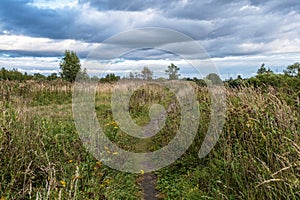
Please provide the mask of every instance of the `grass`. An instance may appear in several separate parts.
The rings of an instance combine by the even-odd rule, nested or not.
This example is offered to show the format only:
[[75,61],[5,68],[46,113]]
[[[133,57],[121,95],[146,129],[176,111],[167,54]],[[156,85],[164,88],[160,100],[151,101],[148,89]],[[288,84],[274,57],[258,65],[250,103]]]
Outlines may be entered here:
[[[199,159],[197,154],[207,130],[210,117],[210,99],[207,88],[194,86],[197,91],[201,116],[197,135],[193,143],[186,153],[170,166],[155,172],[158,178],[157,183],[157,188],[165,199],[300,199],[300,155],[299,100],[293,99],[287,94],[272,88],[263,89],[247,87],[235,89],[227,89],[227,119],[221,136],[217,144],[207,157]],[[7,199],[142,199],[142,189],[137,180],[140,175],[115,171],[105,166],[85,150],[78,135],[73,121],[72,110],[72,85],[64,82],[32,82],[28,83],[10,82],[1,82],[0,107],[0,198]],[[97,91],[95,108],[99,122],[105,130],[107,136],[120,147],[129,151],[142,152],[157,150],[166,145],[175,136],[180,116],[178,102],[175,101],[175,109],[167,117],[166,124],[158,134],[148,139],[138,139],[124,133],[114,121],[110,107],[112,84],[101,84]],[[130,114],[137,124],[144,126],[150,121],[148,110],[154,102],[167,108],[174,98],[171,92],[161,87],[152,85],[139,88],[131,97],[130,104]]]

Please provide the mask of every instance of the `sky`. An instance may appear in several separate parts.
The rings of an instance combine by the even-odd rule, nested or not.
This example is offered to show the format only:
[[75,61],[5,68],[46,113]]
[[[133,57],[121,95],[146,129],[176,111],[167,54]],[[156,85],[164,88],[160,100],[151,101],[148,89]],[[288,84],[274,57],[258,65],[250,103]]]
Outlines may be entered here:
[[[140,29],[149,27],[164,28],[180,32],[191,38],[205,49],[223,79],[240,75],[244,77],[254,76],[257,70],[263,63],[275,72],[281,73],[286,66],[300,61],[300,0],[291,0],[287,1],[277,0],[262,1],[256,0],[183,0],[176,1],[168,0],[30,0],[1,0],[0,7],[0,66],[9,69],[15,68],[22,72],[49,74],[59,71],[59,63],[65,50],[74,50],[80,58],[83,63],[90,53],[109,38],[132,29]],[[163,76],[165,69],[171,62],[180,67],[182,77],[197,76],[197,72],[181,57],[165,51],[154,49],[145,49],[133,52],[129,52],[126,56],[108,60],[103,59],[100,63],[109,63],[110,67],[106,68],[106,72],[122,75],[131,71],[137,71],[146,66],[154,70],[155,76]],[[113,48],[118,49],[127,48],[134,43],[143,43],[145,35],[139,34],[125,39]],[[151,31],[151,38],[159,37],[159,43],[163,45],[170,45],[169,37],[160,37],[160,31]],[[110,54],[114,49],[106,49],[103,54]],[[180,41],[176,44],[173,40],[172,45],[178,45]],[[197,60],[197,54],[192,58]]]

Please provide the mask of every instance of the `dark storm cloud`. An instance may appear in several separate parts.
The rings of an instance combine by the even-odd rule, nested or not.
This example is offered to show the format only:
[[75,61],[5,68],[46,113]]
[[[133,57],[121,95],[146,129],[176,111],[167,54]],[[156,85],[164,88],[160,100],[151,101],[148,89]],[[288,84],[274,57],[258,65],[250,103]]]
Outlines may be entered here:
[[129,1],[123,0],[79,0],[80,3],[88,3],[92,6],[102,11],[108,10],[112,10],[133,11],[140,11],[148,9],[160,9],[166,7],[172,7],[172,4],[176,3],[176,1],[168,0],[133,0]]
[[33,7],[28,4],[32,1],[20,0],[2,0],[0,7],[0,18],[2,26],[2,29],[6,30],[14,34],[22,34],[30,36],[39,37],[45,37],[57,39],[62,39],[67,38],[72,36],[72,28],[73,20],[77,14],[71,10],[61,10],[41,9]]
[[[154,27],[168,28],[176,30],[186,34],[201,43],[212,57],[254,55],[266,53],[279,46],[269,45],[277,39],[292,41],[300,35],[299,17],[300,7],[299,0],[291,0],[287,1],[275,0],[264,1],[254,0],[183,0],[179,1],[161,0],[133,0],[129,1],[121,0],[80,0],[75,7],[61,7],[55,9],[33,6],[31,0],[2,0],[0,6],[0,31],[7,31],[11,34],[53,39],[53,43],[65,39],[74,39],[82,42],[99,43],[117,33],[135,28]],[[103,57],[109,57],[112,50],[118,49],[122,52],[127,49],[131,49],[138,44],[147,41],[152,44],[175,45],[173,36],[159,37],[160,31],[152,31],[151,33],[143,34],[129,35],[121,40],[107,46],[107,52],[101,52]],[[63,50],[36,51],[34,43],[31,48],[12,50],[0,49],[2,53],[18,56],[60,56]],[[163,59],[170,55],[153,51],[146,51],[151,53],[146,55],[150,58],[158,58],[160,54]],[[83,48],[77,53],[82,57],[87,55],[88,51]],[[187,53],[194,54],[187,46],[184,50]],[[139,54],[135,54],[131,59],[138,59]]]

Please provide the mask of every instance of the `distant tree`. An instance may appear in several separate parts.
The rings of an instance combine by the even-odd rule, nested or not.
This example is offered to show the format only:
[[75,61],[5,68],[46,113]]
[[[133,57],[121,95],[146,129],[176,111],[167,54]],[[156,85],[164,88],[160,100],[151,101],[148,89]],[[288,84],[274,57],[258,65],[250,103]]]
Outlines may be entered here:
[[33,75],[33,79],[36,80],[41,80],[39,81],[43,80],[46,80],[46,76],[43,75],[39,73],[34,73]]
[[211,73],[207,75],[206,78],[207,80],[211,81],[213,85],[223,85],[223,81],[221,79],[218,75],[214,73]]
[[68,81],[73,82],[75,81],[77,74],[80,75],[82,75],[82,77],[86,77],[86,71],[81,69],[80,59],[78,57],[75,52],[67,50],[66,49],[64,56],[61,61],[60,63],[60,67],[61,71],[60,73],[62,78]]
[[7,71],[3,66],[0,71],[0,80],[6,80],[7,78]]
[[16,69],[8,70],[3,67],[2,67],[0,71],[0,80],[16,80],[21,81],[25,80],[25,76],[20,72]]
[[51,81],[54,80],[58,79],[58,77],[57,73],[51,73],[47,78],[47,80]]
[[264,62],[259,69],[258,68],[257,74],[262,74],[267,72],[267,68],[266,70],[265,65]]
[[293,64],[288,66],[286,70],[284,70],[284,73],[287,75],[292,76],[296,76],[300,77],[300,63],[298,62],[297,62]]
[[141,70],[141,75],[142,79],[147,80],[152,80],[153,76],[153,72],[147,67],[144,67],[142,71]]
[[78,73],[76,78],[79,80],[88,80],[89,78],[88,73],[87,75],[87,70],[85,69],[82,70],[81,69],[79,73]]
[[113,73],[109,73],[111,74],[108,74],[104,77],[106,78],[101,78],[100,81],[103,82],[112,82],[120,80],[120,76],[117,76]]
[[99,81],[101,79],[97,76],[92,76],[91,79],[93,81]]
[[274,72],[269,68],[267,69],[265,68],[265,64],[263,63],[259,69],[258,68],[257,74],[272,73]]
[[131,71],[129,74],[129,79],[134,79],[135,77],[133,73]]
[[140,77],[140,74],[137,72],[134,73],[134,78],[137,79]]
[[175,66],[172,62],[170,66],[168,66],[168,70],[165,71],[168,76],[169,76],[169,80],[178,80],[178,79],[180,75],[178,72],[179,72],[180,68],[176,66]]
[[226,81],[229,86],[233,88],[236,88],[242,86],[244,82],[243,77],[242,79],[241,75],[238,75],[236,79],[234,79],[231,77],[230,79]]

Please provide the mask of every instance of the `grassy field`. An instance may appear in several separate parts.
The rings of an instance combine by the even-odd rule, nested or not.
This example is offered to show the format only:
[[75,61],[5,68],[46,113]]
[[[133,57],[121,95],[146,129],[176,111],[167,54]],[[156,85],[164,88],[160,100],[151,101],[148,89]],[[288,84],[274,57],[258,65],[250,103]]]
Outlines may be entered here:
[[[217,144],[207,157],[199,160],[198,152],[208,127],[210,116],[210,98],[207,88],[194,85],[199,103],[199,108],[201,115],[197,136],[193,143],[186,153],[170,166],[155,172],[157,179],[156,188],[160,194],[160,198],[171,199],[300,199],[300,149],[299,96],[291,99],[291,95],[275,88],[267,87],[263,89],[248,87],[243,87],[236,89],[227,88],[227,118],[222,134]],[[143,193],[139,180],[143,174],[124,173],[109,168],[94,158],[83,146],[75,127],[72,111],[72,84],[58,81],[46,82],[0,82],[0,199],[142,199]],[[147,139],[138,139],[125,134],[114,120],[112,114],[110,105],[112,84],[100,84],[97,91],[95,108],[100,125],[104,128],[106,135],[120,147],[129,151],[138,152],[155,151],[168,144],[175,135],[179,125],[180,108],[176,105],[173,112],[167,116],[165,127],[154,137]],[[130,113],[135,122],[140,125],[146,125],[149,121],[148,109],[154,103],[161,104],[167,107],[174,98],[171,92],[157,86],[144,86],[134,93],[130,101]]]

